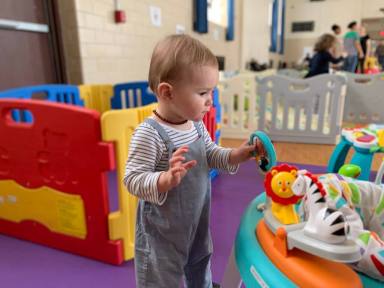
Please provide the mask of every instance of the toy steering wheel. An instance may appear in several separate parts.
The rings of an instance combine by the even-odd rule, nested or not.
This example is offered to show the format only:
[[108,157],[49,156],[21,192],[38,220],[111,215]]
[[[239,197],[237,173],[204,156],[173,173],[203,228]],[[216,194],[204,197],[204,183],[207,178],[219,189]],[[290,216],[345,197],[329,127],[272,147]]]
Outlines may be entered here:
[[256,159],[258,164],[259,170],[263,173],[265,173],[269,171],[272,167],[276,165],[276,153],[273,145],[269,137],[264,132],[260,131],[256,131],[251,134],[249,142],[252,146],[255,142],[256,138],[261,142],[267,155],[256,155],[256,154],[255,150],[252,154]]

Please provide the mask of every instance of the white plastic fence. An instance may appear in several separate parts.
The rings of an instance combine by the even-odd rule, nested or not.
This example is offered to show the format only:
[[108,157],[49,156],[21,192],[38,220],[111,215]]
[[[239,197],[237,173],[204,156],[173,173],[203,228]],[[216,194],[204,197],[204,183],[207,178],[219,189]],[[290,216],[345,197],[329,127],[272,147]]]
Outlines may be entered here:
[[348,73],[346,74],[347,80],[347,91],[346,95],[343,120],[346,122],[357,123],[384,123],[384,73],[369,75],[365,75]]
[[222,138],[248,138],[251,132],[257,129],[258,124],[257,117],[257,108],[258,104],[255,102],[260,100],[256,96],[256,89],[257,85],[256,78],[261,78],[276,74],[276,70],[272,69],[260,72],[242,72],[220,82],[219,88],[220,92],[220,101],[222,108]]
[[254,73],[253,75],[239,75],[222,83],[221,100],[223,110],[222,132],[223,138],[230,138],[247,139],[254,130],[263,130],[268,133],[272,140],[301,143],[336,144],[341,129],[345,92],[345,78],[338,75],[322,75],[307,79],[294,79],[279,75],[266,76]]
[[279,75],[286,76],[290,78],[296,78],[301,79],[305,77],[306,71],[301,71],[293,69],[287,68],[283,68],[285,69],[281,69],[277,70],[276,74]]

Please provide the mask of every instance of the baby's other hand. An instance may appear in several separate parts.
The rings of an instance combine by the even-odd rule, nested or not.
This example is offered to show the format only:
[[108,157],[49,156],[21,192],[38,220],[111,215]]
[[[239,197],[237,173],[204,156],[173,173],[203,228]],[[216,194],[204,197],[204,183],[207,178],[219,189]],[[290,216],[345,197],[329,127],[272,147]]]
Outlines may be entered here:
[[180,184],[181,181],[188,171],[197,164],[196,160],[192,160],[184,163],[185,159],[184,154],[188,152],[189,149],[188,146],[182,146],[175,151],[172,156],[169,160],[169,170],[161,174],[158,181],[158,188],[159,192],[165,192],[171,189]]

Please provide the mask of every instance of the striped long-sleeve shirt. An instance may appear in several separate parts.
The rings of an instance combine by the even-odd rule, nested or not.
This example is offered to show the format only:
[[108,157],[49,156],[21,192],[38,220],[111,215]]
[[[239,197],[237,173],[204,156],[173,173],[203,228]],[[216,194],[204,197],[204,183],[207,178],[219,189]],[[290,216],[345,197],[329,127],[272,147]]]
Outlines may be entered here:
[[[124,180],[123,180],[129,192],[146,201],[161,205],[166,201],[167,193],[160,193],[157,188],[158,179],[162,171],[166,171],[168,167],[168,150],[164,142],[156,130],[150,125],[144,122],[137,127],[132,137],[129,149],[128,159],[126,163]],[[203,131],[203,137],[206,147],[207,161],[210,168],[215,168],[227,171],[234,174],[237,171],[238,165],[229,165],[229,158],[231,149],[219,147],[212,141],[210,135],[201,121],[199,124],[200,131]],[[176,149],[182,146],[187,145],[197,140],[198,134],[192,122],[191,123],[191,129],[184,131],[177,130],[167,125],[161,124],[169,136]]]

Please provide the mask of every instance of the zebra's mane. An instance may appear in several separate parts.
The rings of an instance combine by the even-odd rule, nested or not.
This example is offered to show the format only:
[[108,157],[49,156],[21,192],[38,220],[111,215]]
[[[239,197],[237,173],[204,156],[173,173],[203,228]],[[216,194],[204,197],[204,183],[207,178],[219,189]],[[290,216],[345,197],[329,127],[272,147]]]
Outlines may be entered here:
[[307,191],[305,191],[305,193],[309,192],[309,191],[313,185],[316,185],[320,192],[323,197],[327,196],[326,195],[326,192],[323,185],[319,180],[318,177],[313,174],[312,173],[305,170],[306,171],[298,171],[298,174],[306,178],[307,178],[307,180],[306,182],[310,184],[307,187]]

